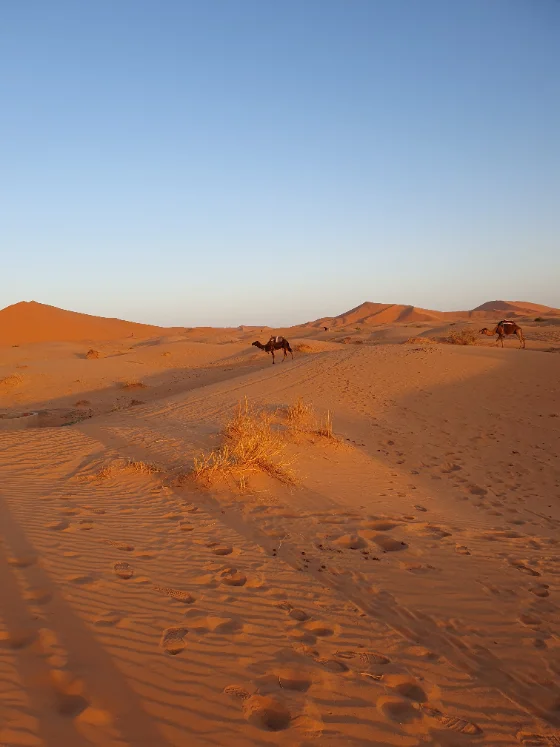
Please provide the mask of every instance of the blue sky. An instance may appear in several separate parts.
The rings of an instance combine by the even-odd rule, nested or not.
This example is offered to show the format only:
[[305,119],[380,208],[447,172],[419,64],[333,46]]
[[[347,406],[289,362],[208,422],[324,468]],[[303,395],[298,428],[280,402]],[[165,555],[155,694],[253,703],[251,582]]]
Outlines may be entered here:
[[365,300],[413,304],[438,309],[470,308],[493,298],[522,299],[560,306],[560,0],[98,0],[3,0],[0,4],[0,249],[2,264],[0,306],[31,299],[79,311],[163,324],[287,324],[341,312]]

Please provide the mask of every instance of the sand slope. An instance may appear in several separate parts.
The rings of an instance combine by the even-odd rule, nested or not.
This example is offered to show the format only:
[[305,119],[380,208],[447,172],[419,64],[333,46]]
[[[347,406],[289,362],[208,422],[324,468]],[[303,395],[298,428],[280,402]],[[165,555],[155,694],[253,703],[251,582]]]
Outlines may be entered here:
[[[7,348],[4,370],[22,378],[3,385],[1,405],[11,414],[32,406],[42,410],[44,427],[0,432],[0,744],[76,746],[292,745],[556,745],[560,736],[560,473],[557,456],[560,451],[560,356],[528,349],[384,344],[353,346],[307,338],[308,351],[277,367],[247,340],[217,344],[158,334],[130,345],[124,340],[99,344],[100,358],[88,361],[81,343],[44,344]],[[222,425],[244,395],[275,413],[301,397],[333,415],[337,444],[305,433],[289,440],[298,483],[291,487],[257,476],[243,493],[224,485],[205,490],[177,477],[188,470],[196,454],[219,443]]]
[[32,301],[18,303],[0,310],[0,345],[11,345],[35,342],[88,340],[108,340],[134,336],[139,338],[153,335],[164,330],[160,327],[129,322],[118,319],[111,319],[69,311]]

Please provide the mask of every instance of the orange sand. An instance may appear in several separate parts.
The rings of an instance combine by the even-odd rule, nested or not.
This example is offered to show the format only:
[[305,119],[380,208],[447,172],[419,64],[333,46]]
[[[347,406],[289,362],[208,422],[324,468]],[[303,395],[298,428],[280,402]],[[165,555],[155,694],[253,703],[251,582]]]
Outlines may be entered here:
[[[518,317],[527,337],[527,351],[508,340],[504,350],[482,337],[480,347],[401,341],[410,338],[438,338],[469,318],[371,322],[371,307],[346,314],[347,326],[319,322],[284,330],[293,346],[309,346],[273,368],[270,357],[249,345],[267,329],[145,331],[131,338],[128,323],[87,317],[82,332],[77,319],[47,307],[48,323],[33,344],[25,318],[8,309],[0,312],[0,745],[42,747],[558,745],[560,739],[560,378],[558,315],[538,309],[547,322],[534,323],[535,307],[525,304]],[[289,449],[298,479],[295,487],[265,477],[251,477],[244,493],[225,484],[206,489],[179,478],[192,465],[194,455],[219,443],[221,428],[242,397],[278,413],[301,396],[323,414],[329,409],[338,441],[334,443],[305,433],[291,439]],[[501,318],[497,311],[476,311],[490,321]],[[12,314],[13,329],[6,329],[6,310]],[[85,358],[93,346],[99,358]]]

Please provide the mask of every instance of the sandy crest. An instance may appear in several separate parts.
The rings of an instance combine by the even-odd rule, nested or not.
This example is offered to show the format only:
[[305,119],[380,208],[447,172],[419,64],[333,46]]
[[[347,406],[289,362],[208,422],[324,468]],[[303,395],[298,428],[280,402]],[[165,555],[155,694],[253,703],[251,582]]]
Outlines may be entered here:
[[[528,350],[411,345],[354,346],[310,341],[313,351],[273,368],[269,357],[241,342],[222,345],[162,340],[122,354],[108,346],[99,360],[82,359],[82,348],[28,352],[29,377],[0,403],[10,411],[40,405],[52,418],[78,398],[91,400],[92,417],[61,418],[71,426],[0,432],[1,613],[0,618],[0,745],[63,745],[376,745],[557,744],[560,737],[560,535],[560,433],[559,356]],[[174,478],[189,467],[196,452],[216,444],[225,419],[243,396],[274,411],[302,397],[333,416],[338,444],[301,435],[290,446],[299,480],[293,488],[259,477],[243,495],[225,486],[205,490]],[[142,367],[145,389],[123,392],[116,383],[131,366]]]

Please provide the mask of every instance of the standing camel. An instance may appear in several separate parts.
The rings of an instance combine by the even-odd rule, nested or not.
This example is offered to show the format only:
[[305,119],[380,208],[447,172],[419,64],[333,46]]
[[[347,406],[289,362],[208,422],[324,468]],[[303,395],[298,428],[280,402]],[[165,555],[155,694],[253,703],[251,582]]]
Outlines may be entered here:
[[521,327],[518,326],[514,321],[508,320],[502,320],[492,329],[484,328],[480,330],[480,334],[484,334],[488,336],[492,336],[497,335],[496,345],[501,342],[502,349],[504,346],[504,337],[515,334],[520,342],[520,348],[525,348],[525,342]]
[[264,345],[258,341],[253,342],[251,346],[255,346],[264,351],[272,354],[272,361],[275,365],[275,350],[283,350],[284,355],[282,362],[286,359],[288,351],[290,353],[293,360],[293,352],[288,341],[282,337],[271,337],[269,341]]

